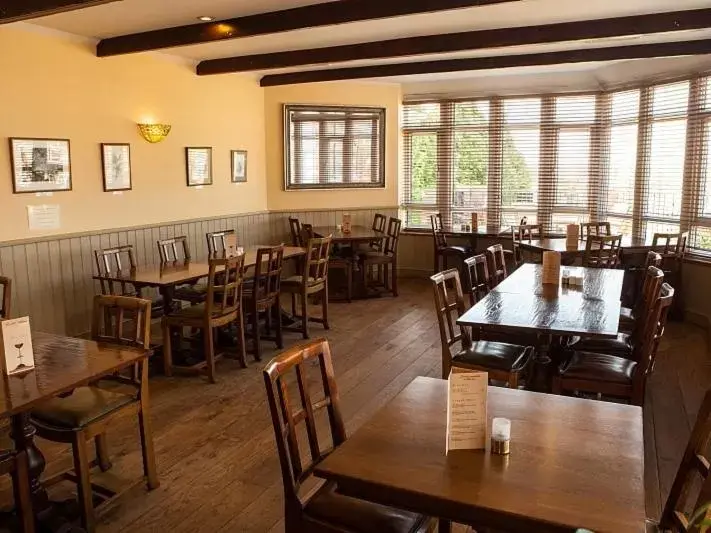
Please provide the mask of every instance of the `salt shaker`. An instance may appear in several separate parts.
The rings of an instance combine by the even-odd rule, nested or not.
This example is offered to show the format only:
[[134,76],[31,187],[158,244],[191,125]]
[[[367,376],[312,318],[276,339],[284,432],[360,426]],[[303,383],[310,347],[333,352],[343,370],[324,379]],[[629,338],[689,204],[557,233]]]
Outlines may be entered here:
[[510,449],[511,421],[505,418],[494,418],[492,422],[491,443],[491,453],[499,455],[509,455]]

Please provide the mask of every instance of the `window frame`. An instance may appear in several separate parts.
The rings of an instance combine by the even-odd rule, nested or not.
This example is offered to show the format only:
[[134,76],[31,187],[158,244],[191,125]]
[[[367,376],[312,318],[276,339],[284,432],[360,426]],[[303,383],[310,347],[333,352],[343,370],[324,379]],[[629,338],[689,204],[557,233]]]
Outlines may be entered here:
[[[341,190],[386,189],[385,163],[386,157],[386,130],[387,110],[383,107],[323,105],[301,104],[283,104],[283,191],[318,190]],[[291,161],[292,155],[300,152],[298,146],[300,139],[295,137],[296,146],[292,147],[291,138],[292,112],[304,111],[322,113],[337,112],[346,114],[344,118],[344,133],[342,137],[344,146],[342,157],[342,182],[308,183],[299,183],[293,178]],[[345,143],[363,137],[352,132],[352,124],[357,120],[367,120],[362,118],[357,118],[349,120],[347,114],[366,113],[372,114],[377,120],[367,119],[373,121],[373,132],[377,128],[378,136],[377,141],[370,135],[371,144],[377,151],[374,155],[378,156],[377,168],[372,169],[371,174],[376,177],[378,181],[362,182],[353,182],[348,179],[352,169],[351,164],[352,157],[348,156],[345,147]],[[317,138],[321,146],[327,144],[328,138],[319,132]],[[319,176],[327,163],[325,158],[319,157]],[[320,131],[326,121],[318,121]]]

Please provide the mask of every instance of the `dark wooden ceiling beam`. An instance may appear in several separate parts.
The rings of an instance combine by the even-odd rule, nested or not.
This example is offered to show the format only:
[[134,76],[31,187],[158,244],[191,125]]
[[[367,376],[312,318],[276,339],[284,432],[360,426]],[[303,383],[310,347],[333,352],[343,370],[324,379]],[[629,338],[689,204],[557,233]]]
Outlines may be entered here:
[[295,30],[353,22],[449,10],[516,1],[521,0],[341,0],[305,6],[279,11],[259,14],[215,22],[202,23],[145,32],[101,40],[97,47],[97,56],[101,57],[133,53],[152,50],[270,34]]
[[115,2],[121,0],[0,0],[0,24],[4,24],[74,10]]
[[536,26],[506,28],[404,38],[350,45],[243,56],[201,61],[197,68],[197,74],[206,75],[294,67],[308,65],[335,63],[367,59],[376,59],[477,50],[498,47],[529,45],[567,41],[659,33],[706,28],[711,27],[711,9],[694,10],[542,25]]
[[702,40],[601,48],[583,49],[531,54],[416,62],[358,67],[306,71],[263,76],[260,82],[261,87],[331,81],[388,77],[410,75],[483,70],[520,67],[648,58],[711,54],[711,39]]

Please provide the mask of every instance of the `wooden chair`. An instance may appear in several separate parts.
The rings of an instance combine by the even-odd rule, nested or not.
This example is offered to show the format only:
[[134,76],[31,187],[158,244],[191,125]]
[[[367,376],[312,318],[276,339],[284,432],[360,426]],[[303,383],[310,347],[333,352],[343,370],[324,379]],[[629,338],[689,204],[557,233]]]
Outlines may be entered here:
[[300,242],[301,225],[299,219],[294,217],[289,217],[288,219],[290,231],[292,246],[301,246]]
[[[371,229],[376,232],[385,233],[387,218],[386,216],[379,213],[376,213],[374,216],[373,223]],[[385,239],[376,239],[368,244],[373,251],[382,252]]]
[[34,533],[35,529],[35,520],[32,505],[32,499],[29,481],[29,466],[26,452],[22,451],[8,451],[0,451],[0,475],[10,475],[12,480],[17,519],[18,519],[21,533]]
[[226,236],[235,234],[235,229],[226,230],[215,232],[210,232],[206,233],[206,236],[208,253],[211,257],[220,255],[225,253],[227,248],[226,241]]
[[[307,251],[304,260],[302,274],[283,279],[281,283],[281,290],[291,295],[292,311],[294,318],[300,322],[300,326],[284,327],[284,331],[296,331],[301,333],[304,339],[309,339],[308,325],[309,321],[321,323],[326,330],[330,329],[328,321],[328,273],[331,244],[331,236],[323,238],[310,238],[306,246]],[[322,312],[322,318],[310,317],[308,311],[308,297],[317,294],[321,294]],[[296,314],[296,298],[298,294],[301,304],[301,315]]]
[[[105,434],[107,430],[129,414],[138,416],[144,475],[149,491],[159,486],[155,463],[149,406],[148,358],[137,363],[137,370],[131,378],[116,375],[105,378],[94,384],[76,389],[70,395],[51,399],[32,410],[32,422],[41,438],[55,442],[72,444],[74,460],[74,472],[61,474],[44,482],[49,485],[65,479],[77,482],[82,527],[89,532],[95,531],[95,523],[92,487],[100,496],[110,497],[116,494],[105,488],[91,485],[90,469],[94,462],[89,460],[88,442],[94,440],[98,465],[104,472],[111,467]],[[142,299],[119,296],[96,295],[94,299],[94,306],[92,326],[92,339],[104,343],[109,343],[144,350],[149,349],[151,320],[151,301]]]
[[471,255],[471,248],[467,246],[456,246],[448,245],[446,237],[444,233],[441,214],[439,213],[430,216],[432,230],[434,242],[434,273],[440,272],[440,263],[443,263],[441,269],[447,269],[448,257],[454,257],[462,261],[467,257]]
[[[133,246],[127,245],[112,248],[97,250],[94,251],[98,274],[104,276],[114,273],[127,272],[129,273],[136,270],[136,264]],[[141,297],[140,290],[135,287],[129,282],[122,281],[116,282],[104,280],[100,280],[101,293],[105,295],[132,296]]]
[[162,324],[163,333],[164,371],[167,376],[171,376],[173,371],[171,337],[171,328],[179,328],[180,333],[186,327],[203,330],[203,340],[205,359],[189,368],[190,372],[206,370],[209,383],[215,383],[215,363],[221,356],[215,354],[214,337],[214,329],[236,322],[238,333],[238,357],[243,367],[247,365],[246,358],[242,298],[244,271],[244,254],[227,258],[209,258],[209,266],[208,285],[205,302],[201,304],[184,308],[163,317]]
[[6,319],[10,318],[11,304],[11,295],[12,283],[10,279],[6,277],[0,276],[0,319]]
[[367,283],[369,271],[373,266],[377,267],[378,271],[382,270],[382,278],[385,289],[392,292],[393,296],[398,296],[398,283],[397,262],[398,248],[402,224],[401,219],[390,218],[388,222],[388,228],[386,233],[385,246],[383,252],[369,252],[363,255],[363,271]]
[[465,263],[468,280],[469,294],[472,307],[481,299],[489,293],[491,280],[489,275],[488,262],[485,254],[479,254],[465,259]]
[[511,226],[512,240],[513,261],[516,268],[522,264],[523,260],[520,244],[525,241],[530,242],[534,239],[539,239],[543,238],[543,226],[539,224]]
[[611,236],[611,227],[609,222],[594,222],[590,223],[580,223],[580,239],[586,239],[592,236]]
[[[633,307],[622,307],[620,314],[620,331],[631,332],[634,326],[636,318],[644,315],[644,305],[649,297],[648,291],[651,289],[647,286],[649,266],[652,266],[656,268],[660,268],[662,263],[662,259],[661,255],[653,251],[649,251],[647,254],[644,267],[640,272],[644,272],[643,277],[643,281],[639,282],[635,281],[636,284],[641,285],[640,288],[635,289],[636,299]],[[637,277],[642,277],[636,272],[632,273]]]
[[622,235],[616,235],[614,236],[590,236],[586,241],[586,248],[583,260],[583,266],[591,268],[609,268],[613,269],[619,267]]
[[[161,264],[173,263],[174,264],[190,262],[191,256],[187,236],[178,236],[176,237],[157,241]],[[194,283],[192,284],[175,287],[173,296],[177,300],[185,301],[191,304],[197,304],[205,301],[207,286]]]
[[708,453],[708,449],[711,442],[711,389],[706,393],[700,408],[686,448],[663,510],[659,526],[660,531],[684,532],[691,531],[689,516],[686,512],[695,478],[700,477],[703,481],[702,486],[693,509],[697,509],[711,501],[711,478],[709,477],[711,458]]
[[[442,352],[442,379],[448,378],[452,367],[486,371],[490,379],[505,382],[509,388],[517,388],[521,376],[532,359],[534,348],[505,343],[489,341],[473,341],[468,328],[459,326],[456,321],[466,310],[462,288],[457,269],[451,269],[432,276],[435,304],[440,332]],[[451,348],[457,343],[461,343],[461,349],[453,355]]]
[[588,352],[575,351],[571,358],[560,367],[558,375],[553,378],[553,393],[560,394],[567,392],[583,392],[626,399],[635,405],[643,406],[647,378],[653,372],[657,349],[665,327],[669,310],[674,294],[674,289],[664,282],[659,296],[645,319],[639,342],[635,344],[633,360],[612,355]]
[[496,244],[487,248],[485,252],[489,265],[488,266],[491,277],[491,288],[493,288],[503,281],[508,275],[504,250],[502,244]]
[[254,276],[244,288],[243,296],[245,312],[251,323],[251,330],[255,360],[260,361],[261,357],[259,314],[264,312],[265,316],[266,335],[271,335],[272,326],[274,326],[275,336],[268,339],[275,341],[278,350],[283,348],[280,296],[280,287],[283,261],[284,245],[269,247],[260,247],[257,251],[257,256]]
[[600,353],[616,356],[627,359],[633,359],[635,352],[635,346],[643,340],[641,336],[644,334],[643,328],[654,303],[659,297],[664,279],[663,271],[655,267],[649,267],[644,282],[642,301],[635,311],[636,320],[632,323],[632,327],[628,331],[621,327],[617,337],[613,339],[595,339],[591,338],[575,339],[569,343],[569,348],[578,351]]
[[[653,237],[652,248],[662,256],[662,265],[661,267],[665,274],[667,282],[673,286],[678,288],[682,286],[682,269],[687,249],[689,232],[680,232],[678,233],[655,233]],[[683,320],[684,316],[684,310],[683,293],[681,290],[675,299],[670,313],[673,318],[679,320]]]
[[[424,533],[429,526],[430,519],[410,512],[399,510],[357,499],[339,492],[335,483],[324,482],[302,495],[302,485],[313,478],[312,473],[315,467],[336,448],[345,442],[347,438],[328,341],[321,339],[289,350],[272,360],[265,368],[263,373],[269,407],[273,424],[283,480],[285,533],[340,533],[355,532]],[[319,437],[315,416],[322,408],[327,410],[329,435]],[[307,370],[317,364],[319,371],[317,400],[312,400],[312,389],[308,385]],[[307,458],[302,456],[298,434],[301,423],[304,423],[309,452]],[[292,387],[298,391],[298,396],[288,394]],[[323,449],[323,443],[331,441],[332,447]]]

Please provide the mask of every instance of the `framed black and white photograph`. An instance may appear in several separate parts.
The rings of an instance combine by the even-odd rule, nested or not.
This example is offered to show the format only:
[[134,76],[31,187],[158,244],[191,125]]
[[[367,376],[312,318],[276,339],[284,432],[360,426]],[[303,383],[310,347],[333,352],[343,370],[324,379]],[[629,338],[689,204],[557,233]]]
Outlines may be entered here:
[[101,143],[103,179],[104,192],[124,191],[132,189],[131,175],[130,144],[115,144]]
[[187,181],[187,186],[203,186],[212,184],[212,147],[186,147],[186,159]]
[[232,183],[247,182],[247,151],[243,150],[231,150],[231,179]]
[[65,139],[10,138],[10,147],[13,183],[13,192],[17,194],[22,193],[31,193],[65,191],[71,190],[70,141]]

